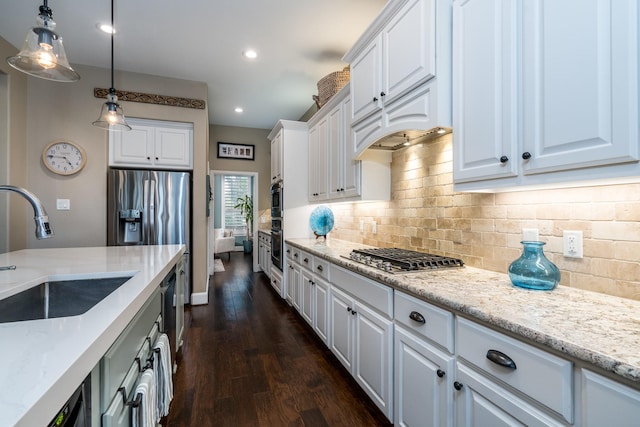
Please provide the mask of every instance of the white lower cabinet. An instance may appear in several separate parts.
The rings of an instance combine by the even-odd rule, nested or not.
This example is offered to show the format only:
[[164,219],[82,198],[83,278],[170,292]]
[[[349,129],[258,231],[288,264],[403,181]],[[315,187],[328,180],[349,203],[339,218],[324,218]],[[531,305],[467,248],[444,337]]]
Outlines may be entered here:
[[336,356],[351,373],[357,382],[383,413],[391,420],[393,419],[393,405],[392,392],[393,324],[392,320],[380,314],[333,285],[331,292],[331,343],[330,347]]
[[278,295],[283,299],[286,295],[286,290],[283,285],[283,281],[282,272],[277,268],[273,267],[270,269],[271,275],[271,284],[274,289]]
[[637,426],[640,419],[640,391],[631,388],[588,370],[582,368],[582,425],[586,427],[607,426],[626,427]]
[[560,426],[567,425],[557,421],[535,407],[530,403],[512,393],[502,386],[490,380],[485,376],[469,368],[464,363],[458,363],[457,367],[455,387],[456,426],[463,427],[470,427],[475,426],[479,427],[522,426]]
[[286,264],[287,274],[287,281],[286,298],[289,303],[298,311],[300,311],[300,297],[299,299],[300,291],[300,282],[301,270],[299,265],[291,258],[287,258]]
[[394,372],[395,378],[394,401],[395,426],[408,427],[418,426],[431,427],[452,427],[454,422],[453,405],[453,384],[451,380],[454,376],[454,357],[434,347],[426,341],[415,336],[404,328],[396,324],[395,329],[395,337]]
[[[456,350],[458,361],[458,370],[455,387],[464,397],[458,400],[459,425],[486,425],[474,422],[468,423],[469,417],[473,418],[478,414],[484,417],[498,412],[498,408],[519,420],[525,425],[562,425],[560,421],[574,423],[574,395],[573,366],[571,362],[458,316],[456,320]],[[534,410],[534,406],[545,408],[546,412]],[[478,370],[478,375],[473,374],[468,367]],[[511,404],[516,400],[520,402],[515,407]],[[515,394],[519,394],[523,397],[516,399]]]

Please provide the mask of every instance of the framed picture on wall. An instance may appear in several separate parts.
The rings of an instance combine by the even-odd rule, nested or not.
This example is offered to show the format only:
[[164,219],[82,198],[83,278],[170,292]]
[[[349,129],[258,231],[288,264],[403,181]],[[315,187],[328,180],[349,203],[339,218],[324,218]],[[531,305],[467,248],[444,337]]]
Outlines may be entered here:
[[220,158],[234,159],[249,160],[255,160],[255,145],[241,144],[221,142],[217,142],[217,157]]

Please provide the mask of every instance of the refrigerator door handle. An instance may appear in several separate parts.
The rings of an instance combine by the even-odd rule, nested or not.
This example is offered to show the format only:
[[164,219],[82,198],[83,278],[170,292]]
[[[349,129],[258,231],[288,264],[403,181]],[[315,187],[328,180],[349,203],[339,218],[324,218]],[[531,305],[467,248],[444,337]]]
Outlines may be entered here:
[[149,227],[150,222],[151,218],[151,210],[150,193],[149,195],[150,190],[149,186],[150,182],[148,179],[143,181],[143,213],[142,236],[142,244],[149,244],[147,236],[151,235]]

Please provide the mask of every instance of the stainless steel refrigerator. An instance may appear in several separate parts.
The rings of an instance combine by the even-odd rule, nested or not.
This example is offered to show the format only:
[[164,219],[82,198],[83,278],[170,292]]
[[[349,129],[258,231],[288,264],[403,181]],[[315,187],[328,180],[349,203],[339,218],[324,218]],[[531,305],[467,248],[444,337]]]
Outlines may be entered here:
[[[111,169],[108,173],[107,222],[107,242],[109,246],[140,245],[185,244],[187,248],[186,252],[190,254],[190,221],[191,177],[188,172],[179,172],[144,170],[129,170]],[[189,304],[191,291],[191,268],[189,255],[185,259],[184,302]]]

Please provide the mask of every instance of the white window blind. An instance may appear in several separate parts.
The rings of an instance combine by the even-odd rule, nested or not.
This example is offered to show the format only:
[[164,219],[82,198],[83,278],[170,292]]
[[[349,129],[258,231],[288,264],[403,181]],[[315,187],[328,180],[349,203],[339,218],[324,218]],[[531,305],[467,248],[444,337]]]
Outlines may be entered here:
[[247,194],[251,196],[251,177],[247,176],[223,175],[223,182],[224,212],[223,216],[224,220],[223,228],[232,230],[235,235],[246,236],[246,223],[244,218],[239,209],[234,208],[239,198],[244,198]]

